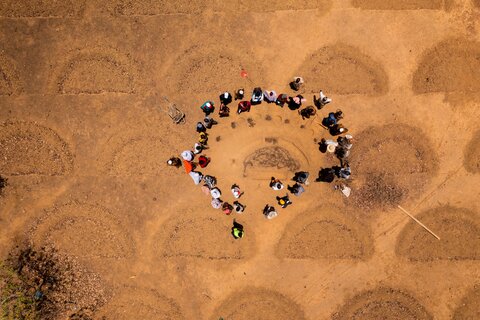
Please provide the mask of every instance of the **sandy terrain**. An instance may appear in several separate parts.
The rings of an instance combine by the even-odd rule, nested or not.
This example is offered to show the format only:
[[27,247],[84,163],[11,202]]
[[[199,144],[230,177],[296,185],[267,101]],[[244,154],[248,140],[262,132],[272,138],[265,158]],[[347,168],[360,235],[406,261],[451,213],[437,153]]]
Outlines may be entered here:
[[[15,244],[29,240],[34,246],[51,245],[73,258],[103,283],[109,297],[88,314],[94,319],[401,319],[476,319],[480,317],[480,151],[478,121],[480,114],[480,1],[474,0],[284,0],[267,3],[252,0],[176,1],[127,0],[41,1],[7,1],[0,1],[0,171],[10,183],[0,198],[0,256],[4,258]],[[243,214],[227,216],[211,208],[210,201],[182,170],[165,166],[166,159],[192,147],[196,140],[195,124],[203,115],[199,107],[207,98],[219,105],[218,94],[244,87],[248,93],[256,86],[292,94],[287,84],[296,74],[306,78],[301,92],[310,103],[321,88],[334,100],[312,119],[302,120],[296,111],[265,103],[253,107],[251,112],[219,119],[219,124],[210,130],[209,149],[204,152],[213,160],[202,172],[216,176],[225,201],[234,202],[229,187],[236,182],[245,192],[240,201],[248,206]],[[338,164],[335,156],[319,152],[318,141],[332,137],[320,125],[322,117],[340,108],[345,114],[343,122],[355,139],[352,151],[352,197],[345,198],[329,184],[312,182],[320,168]],[[261,212],[266,203],[275,204],[275,195],[285,195],[267,187],[271,175],[288,183],[296,170],[310,171],[311,179],[301,197],[290,196],[293,203],[273,220],[265,220]],[[167,115],[164,95],[186,113],[186,125],[174,125]],[[438,241],[399,210],[399,203],[440,236]],[[82,299],[70,305],[58,319],[63,319],[93,304]],[[245,226],[245,238],[235,241],[229,233],[234,218]],[[240,77],[241,69],[247,70],[248,78]]]

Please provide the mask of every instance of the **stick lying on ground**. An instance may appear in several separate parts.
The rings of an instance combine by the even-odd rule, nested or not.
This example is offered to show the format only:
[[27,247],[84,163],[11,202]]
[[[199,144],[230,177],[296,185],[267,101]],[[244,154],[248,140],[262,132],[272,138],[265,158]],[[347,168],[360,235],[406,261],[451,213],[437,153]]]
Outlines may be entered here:
[[398,208],[408,215],[411,218],[425,229],[436,238],[439,240],[440,240],[440,237],[438,236],[432,231],[417,219],[403,208],[399,205],[398,204]]

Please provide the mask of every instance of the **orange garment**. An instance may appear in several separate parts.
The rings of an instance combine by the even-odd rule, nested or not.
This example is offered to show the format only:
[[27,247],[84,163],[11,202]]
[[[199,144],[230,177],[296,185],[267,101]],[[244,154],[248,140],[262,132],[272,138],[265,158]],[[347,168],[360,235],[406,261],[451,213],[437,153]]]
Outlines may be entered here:
[[187,174],[188,174],[193,170],[193,166],[192,162],[185,160],[183,160],[184,167]]

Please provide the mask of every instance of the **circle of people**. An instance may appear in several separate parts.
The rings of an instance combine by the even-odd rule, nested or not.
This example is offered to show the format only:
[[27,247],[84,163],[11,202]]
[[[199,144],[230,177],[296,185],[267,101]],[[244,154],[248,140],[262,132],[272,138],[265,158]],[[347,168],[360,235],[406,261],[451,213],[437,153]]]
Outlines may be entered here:
[[[196,127],[199,137],[192,150],[183,151],[179,157],[172,157],[168,159],[167,164],[178,168],[183,166],[196,185],[202,184],[201,190],[212,198],[211,204],[214,209],[221,209],[225,215],[229,215],[233,212],[240,214],[244,212],[246,206],[238,201],[244,193],[236,183],[231,186],[231,192],[235,200],[232,204],[221,200],[222,192],[217,186],[217,179],[210,175],[204,175],[200,172],[195,170],[198,166],[205,169],[212,159],[201,153],[208,148],[208,130],[219,123],[210,116],[215,110],[215,105],[213,101],[208,100],[199,107],[205,114],[203,122],[197,122]],[[343,111],[339,110],[330,113],[322,121],[322,126],[329,131],[332,136],[338,136],[336,140],[322,138],[319,143],[319,149],[322,153],[333,152],[340,161],[340,166],[333,166],[329,168],[320,168],[316,182],[325,182],[329,183],[337,181],[333,188],[342,192],[347,198],[350,194],[351,189],[346,185],[346,180],[350,179],[351,172],[348,160],[353,139],[351,135],[339,136],[349,131],[339,122],[344,116]],[[229,117],[232,100],[239,101],[237,107],[237,114],[250,111],[252,106],[260,104],[264,101],[268,103],[273,103],[283,108],[286,104],[290,110],[297,110],[302,119],[308,119],[332,101],[320,90],[318,99],[314,94],[313,101],[315,106],[307,106],[301,109],[306,100],[301,94],[293,96],[283,93],[278,95],[272,90],[263,91],[259,86],[253,89],[250,101],[245,99],[245,91],[242,87],[234,92],[234,98],[228,91],[219,95],[220,105],[218,114],[220,118]],[[304,186],[308,185],[309,172],[300,171],[295,173],[292,179],[295,183],[291,186],[287,184],[287,190],[295,196],[300,196],[305,190]],[[242,238],[244,234],[244,226],[233,220],[232,234],[235,239]],[[274,206],[267,204],[262,211],[266,219],[273,219],[279,214]],[[276,199],[279,206],[284,209],[293,203],[287,193],[284,197],[277,196]],[[292,90],[299,91],[304,84],[303,77],[295,77],[290,84]],[[272,177],[268,186],[274,190],[279,191],[284,188],[284,184],[278,179]],[[199,159],[194,161],[197,154]]]

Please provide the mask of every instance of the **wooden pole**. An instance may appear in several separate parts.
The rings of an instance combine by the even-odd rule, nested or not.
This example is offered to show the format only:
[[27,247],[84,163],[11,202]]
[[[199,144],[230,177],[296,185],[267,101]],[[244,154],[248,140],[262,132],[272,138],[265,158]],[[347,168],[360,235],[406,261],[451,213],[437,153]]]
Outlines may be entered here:
[[416,222],[431,234],[436,238],[439,240],[440,240],[440,237],[438,236],[432,231],[417,219],[412,215],[408,212],[402,207],[399,204],[398,207],[401,210]]

